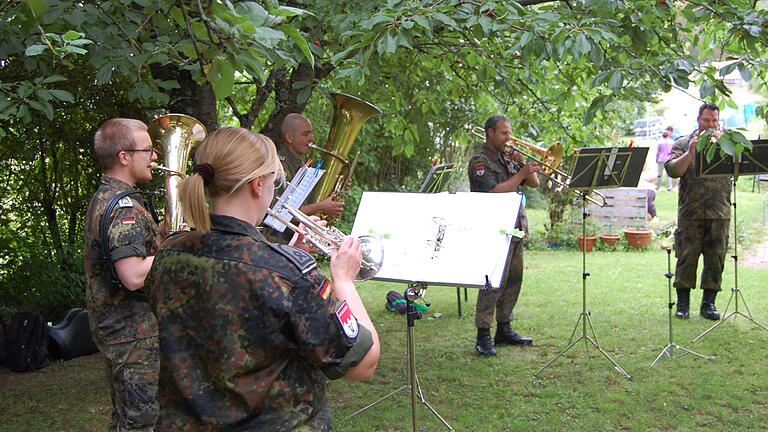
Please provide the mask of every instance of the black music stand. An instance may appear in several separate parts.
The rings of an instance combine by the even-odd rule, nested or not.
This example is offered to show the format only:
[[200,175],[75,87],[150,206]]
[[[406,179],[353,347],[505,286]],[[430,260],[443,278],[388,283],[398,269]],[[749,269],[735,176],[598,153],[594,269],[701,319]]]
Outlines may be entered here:
[[677,349],[683,352],[681,355],[690,354],[705,359],[712,359],[710,358],[681,346],[673,342],[673,328],[672,324],[673,320],[673,307],[676,303],[672,301],[672,278],[674,274],[671,269],[671,258],[672,246],[664,248],[667,254],[667,272],[664,274],[668,281],[668,302],[669,342],[651,364],[651,366],[655,366],[665,354],[671,359],[674,359],[673,350]]
[[421,185],[418,191],[420,193],[437,193],[447,191],[450,186],[450,176],[456,171],[453,163],[448,163],[444,164],[439,164],[433,165]]
[[[738,243],[736,203],[737,191],[737,181],[739,175],[755,175],[768,173],[768,140],[764,139],[752,140],[753,147],[752,151],[740,154],[736,162],[733,156],[721,155],[718,151],[711,161],[707,162],[703,152],[696,152],[696,177],[711,177],[726,176],[731,177],[732,185],[732,190],[734,254],[732,257],[734,261],[734,287],[726,307],[720,320],[694,339],[694,343],[732,317],[735,319],[740,315],[767,332],[768,329],[754,320],[738,285]],[[743,304],[748,314],[745,314],[739,310],[739,298]],[[734,302],[734,310],[729,314],[727,313],[732,301]]]
[[[648,147],[614,147],[612,148],[591,148],[577,149],[576,158],[568,187],[580,197],[582,204],[582,236],[586,239],[586,219],[588,215],[586,208],[586,202],[592,190],[598,188],[633,187],[637,186],[648,151]],[[536,376],[576,345],[579,341],[584,340],[587,350],[590,343],[613,364],[614,368],[626,378],[631,379],[630,375],[600,346],[586,307],[586,280],[590,275],[586,270],[586,247],[582,247],[582,310],[572,332],[568,346],[534,374]],[[582,334],[577,340],[573,339],[581,322]],[[588,334],[587,327],[592,335]]]

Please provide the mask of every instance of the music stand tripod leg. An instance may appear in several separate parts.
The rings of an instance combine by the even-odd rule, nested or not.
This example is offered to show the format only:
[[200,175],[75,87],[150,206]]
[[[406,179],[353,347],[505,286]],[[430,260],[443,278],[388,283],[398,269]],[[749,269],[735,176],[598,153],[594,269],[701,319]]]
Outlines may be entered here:
[[[603,350],[597,342],[597,338],[586,307],[586,280],[590,275],[586,270],[586,243],[582,248],[582,311],[571,335],[571,341],[568,346],[534,374],[536,376],[562,356],[580,341],[584,339],[588,356],[589,354],[589,343],[599,350],[613,365],[616,370],[622,375],[631,380],[631,376],[620,366],[610,356],[607,352]],[[582,191],[579,195],[582,202],[582,230],[583,238],[586,239],[586,219],[588,215],[586,208],[586,197],[588,193]],[[578,339],[573,340],[580,322],[582,326],[582,334]],[[587,326],[591,330],[592,338],[587,333]]]
[[705,359],[712,359],[710,358],[698,353],[678,345],[673,342],[673,315],[672,308],[676,303],[672,301],[672,278],[674,275],[671,269],[671,247],[666,247],[665,249],[667,253],[667,271],[664,276],[668,279],[668,316],[669,342],[662,350],[655,360],[651,364],[651,366],[655,366],[665,354],[671,359],[674,358],[673,353],[673,349],[676,348],[682,351],[684,356],[687,353]]
[[411,414],[412,428],[413,432],[417,432],[417,419],[416,412],[417,400],[420,400],[443,424],[449,431],[453,432],[453,429],[426,400],[421,389],[416,372],[414,328],[416,320],[421,319],[421,313],[416,309],[414,301],[419,298],[424,298],[424,293],[427,287],[425,284],[417,283],[409,286],[406,290],[404,296],[406,300],[407,308],[406,316],[407,318],[407,329],[409,376],[409,383],[411,399]]

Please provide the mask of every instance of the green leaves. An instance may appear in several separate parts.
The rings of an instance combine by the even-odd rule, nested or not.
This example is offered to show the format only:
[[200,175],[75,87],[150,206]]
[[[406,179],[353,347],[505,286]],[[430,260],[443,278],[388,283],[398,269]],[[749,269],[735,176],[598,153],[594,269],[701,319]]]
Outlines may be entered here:
[[727,155],[735,158],[746,150],[752,150],[752,143],[742,133],[737,130],[727,130],[716,140],[713,135],[715,131],[709,128],[700,134],[697,141],[697,151],[704,151],[706,162],[711,162],[718,151],[723,158]]
[[221,57],[217,57],[213,62],[207,74],[208,80],[212,85],[217,98],[218,99],[223,99],[231,95],[233,91],[234,81],[234,70],[228,59]]

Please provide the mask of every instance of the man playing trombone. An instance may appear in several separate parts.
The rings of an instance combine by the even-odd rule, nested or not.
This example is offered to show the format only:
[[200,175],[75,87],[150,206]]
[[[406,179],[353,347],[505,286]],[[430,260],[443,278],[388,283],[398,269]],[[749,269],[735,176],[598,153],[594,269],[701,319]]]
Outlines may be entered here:
[[[523,276],[523,247],[521,238],[513,237],[509,248],[499,290],[488,286],[479,291],[477,302],[475,323],[477,328],[476,353],[483,356],[496,356],[495,345],[532,345],[533,339],[521,336],[513,331],[510,323],[513,318],[513,310],[520,292]],[[517,192],[520,185],[538,188],[540,184],[537,174],[540,169],[539,163],[524,163],[519,152],[508,150],[507,143],[512,138],[510,121],[505,115],[494,115],[485,122],[485,142],[481,150],[471,158],[468,167],[468,173],[471,191],[496,193]],[[527,219],[522,204],[517,216],[516,227],[527,234]],[[490,328],[495,310],[497,325],[495,336],[491,341]]]

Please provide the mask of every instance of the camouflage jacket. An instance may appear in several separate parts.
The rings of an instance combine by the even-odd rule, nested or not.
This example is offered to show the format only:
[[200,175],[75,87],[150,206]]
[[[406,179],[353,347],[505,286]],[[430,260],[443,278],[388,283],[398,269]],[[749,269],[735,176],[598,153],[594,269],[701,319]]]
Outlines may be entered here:
[[[468,167],[468,173],[471,192],[487,192],[516,174],[522,165],[511,160],[507,155],[499,153],[484,144],[482,149],[471,158]],[[528,223],[524,206],[521,205],[516,223],[516,227],[528,234]],[[519,241],[518,237],[513,237],[513,241]],[[494,209],[488,209],[490,212]]]
[[[299,159],[284,146],[277,146],[278,156],[284,169],[286,182],[280,189],[275,191],[274,197],[270,208],[274,208],[278,198],[285,192],[286,188],[291,187],[289,184],[292,180],[303,164]],[[264,234],[269,241],[285,244],[289,243],[293,235],[293,231],[287,228],[284,232],[275,231],[271,227],[265,226],[264,230]]]
[[241,220],[229,216],[211,215],[212,230],[204,235],[194,230],[168,238],[157,255],[149,275],[150,301],[159,321],[161,358],[160,389],[160,418],[156,430],[242,431],[331,430],[331,419],[325,395],[326,377],[338,378],[363,358],[372,344],[371,333],[350,316],[347,304],[331,297],[329,281],[316,269],[316,264],[309,254],[286,245],[268,243],[256,228]]
[[[729,177],[699,177],[695,176],[696,168],[696,162],[694,158],[687,170],[680,179],[678,199],[678,219],[730,219],[731,205],[731,182]],[[670,160],[674,160],[682,155],[688,150],[689,137],[678,138],[672,149]]]
[[99,344],[116,344],[158,335],[157,323],[148,303],[144,289],[132,292],[115,282],[112,272],[112,262],[129,257],[142,257],[154,255],[160,243],[159,229],[146,207],[140,194],[133,194],[120,200],[111,213],[108,233],[111,261],[105,260],[103,256],[99,227],[104,210],[108,201],[118,193],[132,189],[128,184],[108,176],[102,176],[98,189],[91,199],[84,222],[84,266],[87,278],[86,301],[94,339]]

